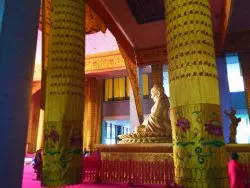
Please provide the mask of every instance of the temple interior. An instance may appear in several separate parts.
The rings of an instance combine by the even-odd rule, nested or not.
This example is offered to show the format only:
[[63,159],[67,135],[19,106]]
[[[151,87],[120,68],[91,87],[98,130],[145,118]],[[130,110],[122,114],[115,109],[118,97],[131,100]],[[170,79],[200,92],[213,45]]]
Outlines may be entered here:
[[0,143],[0,187],[13,188],[22,187],[23,171],[32,161],[33,155],[38,151],[42,151],[41,180],[41,187],[62,187],[90,182],[127,184],[128,186],[141,185],[194,188],[227,188],[230,183],[228,162],[232,153],[237,153],[243,169],[245,188],[250,187],[250,129],[249,116],[250,110],[250,6],[250,0],[84,0],[18,0],[2,0],[0,4],[0,77],[0,114],[1,120]]

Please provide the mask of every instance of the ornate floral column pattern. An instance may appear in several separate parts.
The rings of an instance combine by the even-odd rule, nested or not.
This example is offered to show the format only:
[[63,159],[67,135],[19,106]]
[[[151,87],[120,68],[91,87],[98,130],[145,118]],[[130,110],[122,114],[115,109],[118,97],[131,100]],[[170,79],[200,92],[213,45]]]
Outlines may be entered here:
[[151,65],[152,69],[152,81],[153,85],[156,84],[163,86],[163,65],[161,64],[156,64],[154,65],[155,64]]
[[45,112],[44,129],[44,151],[43,174],[42,186],[57,187],[67,185],[77,184],[82,182],[82,138],[83,116],[84,90],[84,70],[85,26],[84,22],[85,14],[85,0],[52,0],[50,6],[50,27],[48,45],[48,60],[46,86]]
[[176,182],[187,187],[197,188],[202,187],[216,188],[223,187],[227,187],[226,160],[224,156],[224,141],[221,120],[217,70],[215,60],[214,46],[209,0],[165,0],[166,10],[166,23],[167,49],[170,85],[171,107],[171,120],[173,132],[174,156]]

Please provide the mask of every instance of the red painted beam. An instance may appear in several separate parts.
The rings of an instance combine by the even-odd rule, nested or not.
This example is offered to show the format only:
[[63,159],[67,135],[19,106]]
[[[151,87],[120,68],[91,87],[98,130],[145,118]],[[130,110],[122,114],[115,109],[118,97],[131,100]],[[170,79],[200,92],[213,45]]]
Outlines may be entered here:
[[230,19],[231,13],[232,4],[232,0],[224,0],[223,4],[222,15],[220,26],[220,33],[218,45],[218,51],[221,52],[224,46],[224,44],[227,32],[228,24]]
[[42,8],[40,8],[40,12],[39,21],[39,30],[42,31]]
[[88,5],[89,5],[96,14],[100,17],[107,27],[112,33],[115,37],[118,42],[123,48],[126,52],[129,58],[135,63],[135,54],[133,46],[129,42],[124,34],[118,26],[116,22],[114,20],[112,16],[106,9],[100,1],[101,0],[87,0]]

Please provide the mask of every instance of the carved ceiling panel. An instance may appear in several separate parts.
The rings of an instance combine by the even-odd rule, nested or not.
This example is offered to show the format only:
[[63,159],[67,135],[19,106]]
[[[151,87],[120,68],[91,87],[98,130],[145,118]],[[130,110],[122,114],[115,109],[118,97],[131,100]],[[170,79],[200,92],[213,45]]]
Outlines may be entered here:
[[164,14],[165,9],[164,4],[164,0],[127,0],[128,5],[130,9],[138,24],[143,24],[156,21],[163,20],[165,19],[165,12]]
[[230,33],[226,36],[223,51],[227,53],[237,53],[250,52],[250,30],[245,30],[247,31],[236,32]]

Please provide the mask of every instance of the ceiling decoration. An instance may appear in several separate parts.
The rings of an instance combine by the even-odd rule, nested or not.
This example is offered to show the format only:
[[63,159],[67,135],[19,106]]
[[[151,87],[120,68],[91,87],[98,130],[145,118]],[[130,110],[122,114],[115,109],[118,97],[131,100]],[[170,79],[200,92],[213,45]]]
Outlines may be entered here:
[[85,15],[85,30],[86,34],[91,34],[96,32],[101,31],[104,33],[106,30],[107,29],[105,25],[98,15],[86,4]]
[[[100,31],[104,33],[105,33],[107,28],[106,26],[97,14],[86,4],[85,13],[85,30],[86,34],[90,34],[95,33]],[[39,30],[42,30],[42,8],[40,9],[39,26]]]
[[127,0],[128,5],[130,9],[138,24],[143,24],[156,21],[163,20],[165,19],[165,11],[164,0]]

